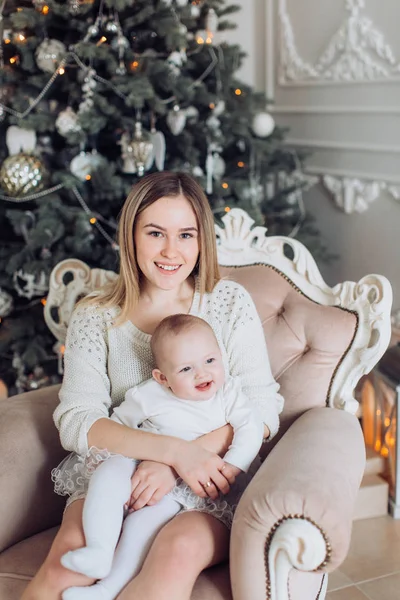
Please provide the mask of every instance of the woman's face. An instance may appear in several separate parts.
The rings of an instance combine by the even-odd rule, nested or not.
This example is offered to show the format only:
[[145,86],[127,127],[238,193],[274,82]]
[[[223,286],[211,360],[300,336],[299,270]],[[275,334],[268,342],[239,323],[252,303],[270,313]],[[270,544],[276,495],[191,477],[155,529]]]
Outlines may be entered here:
[[195,214],[188,200],[182,194],[175,197],[163,197],[146,208],[139,216],[136,221],[134,231],[134,241],[138,266],[148,283],[163,290],[169,290],[180,286],[188,277],[195,267],[199,254],[199,230]]

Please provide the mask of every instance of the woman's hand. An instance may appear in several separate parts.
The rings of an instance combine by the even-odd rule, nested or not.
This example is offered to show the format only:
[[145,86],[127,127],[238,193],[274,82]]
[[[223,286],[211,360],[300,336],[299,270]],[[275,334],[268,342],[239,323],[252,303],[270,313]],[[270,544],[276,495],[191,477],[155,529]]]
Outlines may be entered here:
[[150,506],[154,505],[158,502],[168,493],[172,490],[176,482],[177,475],[171,467],[162,463],[151,461],[142,461],[138,466],[131,480],[131,497],[127,504],[129,511],[138,510],[146,505]]
[[218,455],[203,448],[194,442],[184,442],[180,452],[178,452],[173,465],[179,476],[187,483],[194,493],[203,498],[209,497],[215,500],[218,496],[220,491],[224,494],[228,493],[230,488],[228,479],[225,477],[223,472],[225,463]]

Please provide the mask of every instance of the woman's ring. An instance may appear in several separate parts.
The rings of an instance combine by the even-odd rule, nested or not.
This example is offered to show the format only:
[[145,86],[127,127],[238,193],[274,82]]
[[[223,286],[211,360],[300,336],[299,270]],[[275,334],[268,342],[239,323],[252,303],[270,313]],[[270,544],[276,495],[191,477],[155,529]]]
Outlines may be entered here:
[[211,487],[211,481],[207,481],[204,485],[204,487]]

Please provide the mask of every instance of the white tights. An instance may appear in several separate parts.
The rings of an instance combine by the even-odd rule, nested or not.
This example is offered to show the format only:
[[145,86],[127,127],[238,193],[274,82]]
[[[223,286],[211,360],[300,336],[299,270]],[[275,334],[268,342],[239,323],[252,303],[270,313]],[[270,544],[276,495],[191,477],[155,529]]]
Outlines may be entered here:
[[124,519],[124,505],[130,497],[130,481],[136,465],[132,460],[119,456],[110,458],[99,466],[92,475],[83,510],[83,527],[86,543],[85,547],[67,553],[60,558],[62,565],[71,570],[101,580],[89,587],[72,587],[62,593],[62,600],[113,600],[126,585],[139,571],[154,539],[161,528],[179,512],[181,505],[167,495],[155,506],[147,506],[130,514]]

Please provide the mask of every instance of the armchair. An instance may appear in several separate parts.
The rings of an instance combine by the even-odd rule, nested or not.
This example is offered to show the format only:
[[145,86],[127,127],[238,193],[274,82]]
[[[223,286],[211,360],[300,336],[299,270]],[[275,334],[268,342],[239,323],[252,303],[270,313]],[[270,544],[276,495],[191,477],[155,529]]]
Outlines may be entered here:
[[[385,278],[377,275],[366,276],[359,283],[347,282],[331,288],[324,282],[310,253],[297,240],[281,237],[267,237],[265,227],[253,227],[253,220],[241,209],[232,209],[223,219],[224,227],[215,226],[222,275],[243,284],[253,297],[262,321],[274,375],[280,384],[285,403],[279,434],[263,448],[264,462],[241,499],[232,527],[230,565],[220,565],[201,573],[193,592],[193,600],[324,600],[328,576],[346,557],[350,539],[353,510],[365,463],[364,441],[355,413],[358,405],[352,393],[359,379],[373,367],[388,346],[390,335],[391,286]],[[51,416],[58,400],[58,385],[5,400],[0,405],[0,486],[0,598],[17,600],[30,577],[34,575],[49,548],[62,514],[62,500],[52,493],[49,470],[64,456]],[[91,269],[79,260],[71,259],[60,262],[52,272],[48,299],[45,309],[46,322],[61,344],[76,299],[115,276],[112,272]]]

